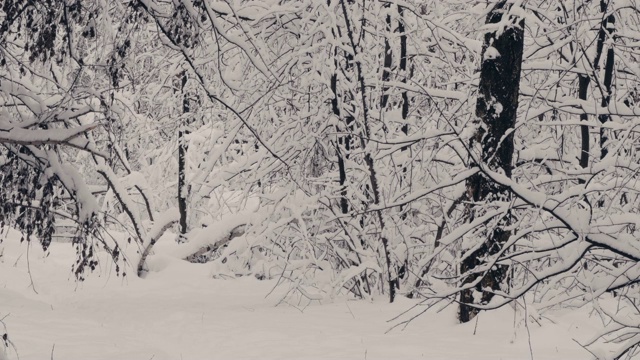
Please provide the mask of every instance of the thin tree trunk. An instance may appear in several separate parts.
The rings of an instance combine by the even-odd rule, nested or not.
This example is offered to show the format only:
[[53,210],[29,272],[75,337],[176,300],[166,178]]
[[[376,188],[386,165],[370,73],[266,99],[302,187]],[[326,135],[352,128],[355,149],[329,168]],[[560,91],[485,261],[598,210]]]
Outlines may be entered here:
[[[589,163],[590,137],[589,130],[589,126],[585,125],[581,125],[581,147],[580,166],[583,168],[587,168]],[[581,74],[579,77],[579,99],[583,100],[587,100],[587,96],[590,79],[588,75]],[[580,121],[587,121],[589,116],[585,113],[580,114]]]
[[[180,217],[179,221],[180,229],[180,233],[184,236],[187,232],[187,197],[186,174],[186,157],[188,146],[185,137],[188,133],[186,129],[186,121],[184,118],[179,125],[178,134],[178,206]],[[187,115],[190,111],[189,100],[185,91],[185,86],[187,82],[187,75],[185,71],[182,75],[183,114]]]
[[[344,135],[338,135],[338,142],[336,146],[336,150],[338,159],[339,180],[340,190],[340,209],[342,214],[347,214],[349,210],[346,185],[346,175],[345,158],[349,155],[343,151],[346,139]],[[337,83],[337,60],[335,60],[336,68],[336,72],[331,77],[331,90],[333,94],[333,97],[331,101],[333,114],[340,120],[340,114],[338,102]],[[336,129],[339,134],[341,130],[337,125]],[[338,55],[334,53],[334,57]]]
[[[507,136],[508,131],[513,129],[517,114],[519,87],[524,41],[524,19],[515,26],[508,26],[502,33],[490,32],[485,34],[482,55],[482,61],[476,115],[483,125],[471,145],[481,140],[481,161],[491,169],[504,173],[507,177],[511,177],[514,146],[512,132]],[[479,304],[473,292],[481,293],[480,304],[487,304],[494,294],[483,289],[499,290],[501,284],[506,276],[507,270],[504,266],[496,266],[483,274],[473,273],[474,269],[485,261],[487,257],[495,255],[509,238],[510,232],[502,229],[509,221],[505,218],[492,230],[486,234],[487,238],[478,249],[466,255],[461,264],[460,273],[464,276],[463,285],[473,282],[482,277],[476,288],[462,291],[460,295],[459,321],[468,322],[477,315],[478,309],[467,304]],[[491,181],[480,173],[467,180],[468,198],[476,202],[507,201],[509,196],[506,188]],[[491,24],[500,22],[510,8],[505,0],[496,5],[487,16],[486,23]],[[471,208],[470,221],[475,217]]]
[[[398,32],[401,34],[400,39],[400,61],[399,68],[401,76],[401,83],[406,84],[409,76],[407,73],[407,37],[404,22],[404,8],[398,5],[398,12],[399,16],[398,25]],[[408,92],[405,88],[402,92],[402,108],[401,113],[403,124],[401,129],[404,134],[408,136],[409,128],[407,121],[409,110],[409,101]],[[403,146],[401,150],[406,151],[409,146]],[[406,166],[403,171],[406,172]]]
[[[381,102],[380,100],[381,111],[384,112],[387,106],[389,97],[388,90],[388,83],[390,79],[391,72],[392,58],[393,54],[390,45],[388,36],[384,36],[384,48],[382,76],[382,83],[383,81],[382,91]],[[390,10],[390,3],[386,3],[382,6],[387,14],[386,17],[387,34],[391,31],[391,17],[389,12]]]
[[[407,72],[407,36],[404,21],[404,8],[398,5],[398,13],[399,17],[398,22],[398,31],[400,34],[400,53],[399,70],[401,78],[400,82],[406,85],[408,79],[413,75]],[[410,102],[407,89],[403,89],[401,93],[402,103],[401,113],[402,121],[401,131],[407,136],[409,132],[408,118]],[[407,180],[407,172],[408,170],[405,164],[402,169],[402,175],[401,179],[405,181]],[[410,149],[408,145],[401,147],[402,152],[408,151]],[[402,213],[402,220],[406,219],[406,214]],[[411,186],[409,175],[409,182],[404,185]],[[400,185],[403,185],[402,180]],[[402,211],[402,206],[399,211]]]
[[[357,59],[358,51],[350,21],[346,5],[344,0],[340,0],[345,22],[347,34],[353,51],[356,68],[356,74],[360,89],[363,121],[362,126],[364,132],[360,137],[361,146],[365,153],[364,159],[369,171],[369,176],[374,205],[380,204],[380,194],[376,171],[375,172],[374,161],[370,151],[366,151],[367,147],[367,142],[371,137],[369,122],[368,103],[366,97],[366,90],[361,63]],[[383,254],[387,268],[387,282],[389,289],[389,299],[392,303],[395,298],[395,289],[391,272],[391,257],[389,249],[388,239],[384,235],[385,225],[382,213],[379,209],[376,212],[380,228],[380,239],[383,249]]]
[[[612,92],[611,88],[612,86],[612,82],[614,66],[614,50],[612,47],[608,49],[605,67],[605,76],[604,80],[605,92],[603,96],[601,104],[603,108],[608,109]],[[604,127],[600,127],[600,136],[601,158],[602,160],[608,153],[607,144],[608,138],[607,131]],[[610,121],[610,116],[607,114],[599,115],[599,120],[603,125]]]
[[[348,198],[347,185],[347,173],[346,164],[349,159],[351,150],[352,134],[354,130],[354,117],[347,111],[341,112],[341,101],[342,105],[351,103],[351,99],[338,91],[338,75],[340,67],[340,63],[338,60],[339,53],[337,47],[334,50],[334,63],[335,67],[334,72],[331,77],[330,85],[333,96],[331,102],[333,114],[345,125],[343,129],[336,125],[337,133],[344,131],[344,134],[338,135],[338,143],[336,147],[338,162],[340,193],[339,207],[342,214],[348,214],[350,209]],[[364,292],[371,294],[371,285],[365,272],[359,278],[355,279],[355,286],[358,290],[362,288],[360,284],[364,284]],[[347,72],[352,69],[353,55],[348,53],[344,53],[346,66],[344,70]],[[355,252],[358,266],[362,262],[359,254]],[[339,26],[336,28],[338,37],[343,37]],[[348,266],[356,265],[350,258]],[[331,0],[328,0],[328,6],[331,6]],[[345,234],[348,238],[349,235],[345,229]],[[337,34],[332,30],[334,38]],[[363,297],[362,292],[359,296]],[[355,238],[351,240],[357,241]]]
[[[608,7],[609,3],[604,0],[600,0],[600,5],[604,18],[598,33],[596,56],[594,60],[594,68],[596,71],[600,69],[600,59],[602,55],[607,36],[611,36],[615,30],[615,18],[613,14],[607,16]],[[601,106],[608,109],[612,92],[611,88],[612,84],[614,65],[615,55],[613,47],[608,48],[604,72],[604,87],[602,97]],[[606,143],[608,139],[607,133],[602,126],[600,129],[600,142],[601,154],[600,158],[602,159],[607,155],[608,151],[606,147]],[[611,120],[609,114],[603,114],[599,116],[599,121],[604,124]]]
[[[397,8],[398,14],[398,26],[397,30],[400,34],[400,51],[399,66],[400,82],[406,85],[409,74],[407,74],[407,36],[405,31],[404,18],[404,8],[398,4]],[[401,112],[402,122],[401,131],[406,135],[408,135],[409,127],[407,121],[409,109],[409,101],[407,89],[403,89],[401,93],[402,105]],[[407,174],[408,169],[406,164],[403,160],[402,172],[399,184],[401,188],[407,186],[410,188],[411,184],[411,178]],[[395,281],[396,289],[400,290],[400,280],[407,272],[408,264],[407,261],[399,267]],[[402,220],[406,220],[407,214],[402,206],[401,206],[399,210],[401,214],[400,216]],[[403,146],[400,151],[403,153],[409,150],[409,146]]]

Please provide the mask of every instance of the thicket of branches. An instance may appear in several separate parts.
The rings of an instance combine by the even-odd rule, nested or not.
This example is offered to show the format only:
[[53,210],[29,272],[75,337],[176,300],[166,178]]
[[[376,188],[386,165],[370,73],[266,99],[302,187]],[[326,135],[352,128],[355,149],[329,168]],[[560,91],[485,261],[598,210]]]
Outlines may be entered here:
[[4,190],[0,195],[0,220],[47,247],[63,224],[76,223],[72,241],[78,249],[77,276],[96,266],[96,251],[106,250],[120,265],[122,244],[108,234],[124,230],[140,245],[137,273],[144,277],[146,259],[163,232],[176,223],[181,259],[210,263],[216,276],[251,275],[286,279],[291,295],[313,300],[343,294],[365,299],[380,294],[423,298],[422,305],[406,314],[406,319],[441,302],[458,303],[460,321],[469,321],[478,313],[523,299],[540,311],[560,306],[594,306],[610,324],[591,343],[616,344],[605,356],[615,358],[634,354],[639,342],[640,314],[635,284],[640,274],[638,170],[638,73],[639,9],[635,1],[355,1],[351,0],[297,1],[132,0],[103,3],[87,0],[5,1],[0,12],[0,174]]

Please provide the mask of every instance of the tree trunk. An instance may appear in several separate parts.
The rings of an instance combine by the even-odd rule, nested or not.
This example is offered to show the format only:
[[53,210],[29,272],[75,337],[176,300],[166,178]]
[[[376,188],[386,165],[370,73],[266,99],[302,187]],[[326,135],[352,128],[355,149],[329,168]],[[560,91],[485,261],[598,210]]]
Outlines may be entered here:
[[[339,58],[340,54],[336,46],[333,54],[335,67],[334,72],[331,77],[330,85],[333,96],[331,100],[332,110],[333,114],[337,117],[344,126],[336,125],[336,131],[339,133],[336,147],[339,176],[340,193],[339,206],[341,214],[348,214],[350,210],[347,187],[347,162],[350,157],[352,142],[352,137],[355,127],[355,120],[352,114],[354,109],[343,109],[346,104],[352,105],[354,96],[348,92],[342,94],[338,90],[338,75],[340,70],[347,74],[353,69],[353,55],[347,52],[343,53],[345,66],[342,70]],[[359,278],[355,278],[356,283],[355,288],[361,289],[360,283],[364,285],[364,292],[371,295],[371,286],[365,272]],[[357,263],[351,259],[344,259],[348,266],[358,265],[362,263],[360,256],[356,251],[355,256]],[[334,37],[341,38],[343,34],[339,26],[331,32]],[[328,0],[328,6],[331,6],[331,0]],[[345,234],[348,238],[350,236],[345,230]],[[358,241],[356,238],[351,240]],[[362,293],[358,294],[362,297]]]
[[[612,92],[612,82],[614,66],[614,50],[611,46],[607,51],[607,55],[605,67],[605,76],[604,80],[605,92],[603,95],[601,104],[604,109],[608,108]],[[608,139],[607,131],[603,126],[600,130],[600,136],[601,158],[602,160],[608,153],[607,145],[606,143]],[[603,125],[610,121],[610,116],[607,114],[599,115],[599,120]]]
[[[585,125],[581,125],[581,148],[580,165],[583,169],[588,167],[589,159],[590,141],[589,126]],[[579,77],[579,99],[583,100],[587,100],[587,95],[590,79],[588,75],[584,75],[580,74]],[[589,116],[585,113],[580,114],[580,121],[587,121]]]
[[[600,59],[603,52],[604,46],[607,36],[612,36],[615,29],[615,18],[613,14],[606,16],[608,9],[608,2],[601,0],[600,3],[601,10],[605,18],[601,25],[598,35],[596,54],[594,61],[594,68],[596,71],[600,69]],[[615,54],[612,46],[608,48],[604,72],[604,86],[602,96],[601,107],[608,108],[612,92],[611,88],[612,84]],[[604,128],[600,128],[600,142],[601,154],[600,158],[602,159],[607,155],[608,151],[606,147],[606,143],[608,139],[607,132]],[[599,115],[599,121],[603,124],[607,123],[611,118],[608,114]]]
[[[380,102],[381,112],[385,112],[388,103],[389,97],[388,91],[389,89],[387,84],[390,80],[391,74],[392,57],[393,55],[389,41],[389,37],[385,35],[384,42],[384,48],[382,76],[382,83],[383,81],[381,101]],[[386,17],[387,33],[390,33],[391,29],[390,3],[383,4],[384,10],[387,14]]]
[[[401,82],[406,85],[407,80],[410,76],[407,73],[407,36],[404,23],[404,8],[398,5],[398,13],[399,17],[398,26],[398,31],[400,34],[400,60],[399,69],[402,77]],[[407,90],[403,88],[402,95],[402,109],[401,114],[403,122],[404,122],[401,129],[404,134],[408,136],[409,128],[407,121],[409,110],[409,99]],[[408,150],[408,146],[403,146],[401,150],[404,151]],[[406,173],[406,166],[402,171]]]
[[[398,4],[397,8],[399,20],[397,30],[400,34],[400,47],[399,70],[401,83],[406,84],[409,76],[407,72],[407,35],[405,30],[404,17],[404,8]],[[409,111],[409,99],[407,90],[403,89],[401,93],[402,103],[401,112],[402,122],[401,131],[406,135],[408,135],[409,127],[407,120]],[[400,177],[400,187],[407,187],[411,188],[411,179],[410,174],[408,174],[407,162],[403,162],[402,169],[402,173]],[[400,279],[404,277],[407,272],[408,264],[406,260],[397,270],[397,276],[394,281],[397,289],[400,290]],[[402,220],[406,220],[407,216],[403,206],[398,209],[402,214],[400,216]],[[409,146],[403,146],[400,151],[403,153],[409,150]],[[403,156],[403,161],[406,161]]]
[[[374,159],[371,153],[367,148],[367,143],[371,138],[371,132],[369,123],[368,104],[366,97],[366,89],[363,70],[362,69],[361,60],[358,60],[358,49],[354,37],[353,28],[350,22],[345,0],[340,0],[345,22],[347,35],[353,52],[353,59],[355,63],[357,81],[359,85],[362,107],[362,132],[360,138],[360,144],[363,150],[365,150],[364,160],[368,170],[371,189],[372,201],[375,206],[381,203],[379,186],[377,175],[374,164]],[[393,278],[391,274],[391,257],[388,239],[384,235],[385,225],[381,210],[377,210],[376,212],[381,234],[379,238],[382,245],[383,256],[387,267],[386,279],[389,290],[389,300],[392,304],[396,294]]]
[[[179,223],[181,236],[184,236],[187,232],[187,198],[186,175],[186,155],[188,148],[187,141],[183,138],[189,133],[186,129],[186,121],[184,118],[179,125],[178,134],[178,207],[180,216]],[[187,75],[185,71],[182,76],[183,115],[190,112],[189,100],[185,91],[185,87],[187,80]]]
[[[339,174],[340,196],[340,209],[342,214],[347,214],[349,210],[348,203],[346,185],[346,172],[345,161],[348,154],[344,151],[345,135],[338,135],[338,142],[336,145],[337,158]],[[331,101],[332,105],[332,113],[340,120],[340,114],[338,102],[337,83],[337,69],[338,63],[336,59],[335,63],[336,65],[336,72],[331,77],[331,90],[333,94],[333,97]],[[336,130],[338,133],[341,131],[340,127],[336,126]],[[338,55],[334,53],[334,57]]]
[[[517,20],[516,26],[507,26],[498,32],[494,31],[485,34],[482,55],[482,61],[476,114],[482,126],[471,143],[472,148],[475,142],[481,142],[481,161],[492,170],[504,173],[507,177],[511,177],[514,146],[512,133],[506,136],[508,131],[514,127],[517,113],[519,87],[524,40],[524,20]],[[477,315],[478,309],[466,304],[487,304],[491,299],[494,293],[485,290],[498,290],[506,275],[506,267],[497,265],[483,274],[473,273],[475,268],[497,253],[510,236],[510,232],[502,229],[509,222],[505,217],[495,229],[486,234],[487,238],[481,246],[466,256],[461,262],[460,273],[464,277],[463,285],[476,281],[481,275],[482,279],[474,289],[462,290],[460,298],[459,321],[468,322]],[[493,182],[480,173],[467,180],[467,192],[470,200],[487,202],[507,200],[509,195],[506,188]],[[487,24],[499,23],[510,8],[505,0],[495,6],[485,19]],[[479,300],[473,295],[476,291],[482,294]],[[473,208],[468,218],[473,219]]]

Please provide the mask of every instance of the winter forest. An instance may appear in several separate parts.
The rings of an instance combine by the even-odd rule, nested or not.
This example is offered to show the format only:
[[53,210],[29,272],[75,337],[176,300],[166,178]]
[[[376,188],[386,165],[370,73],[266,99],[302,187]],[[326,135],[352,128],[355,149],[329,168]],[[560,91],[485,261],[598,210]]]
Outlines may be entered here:
[[291,359],[312,358],[551,359],[640,359],[640,101],[640,1],[629,0],[1,0],[0,21],[0,359]]

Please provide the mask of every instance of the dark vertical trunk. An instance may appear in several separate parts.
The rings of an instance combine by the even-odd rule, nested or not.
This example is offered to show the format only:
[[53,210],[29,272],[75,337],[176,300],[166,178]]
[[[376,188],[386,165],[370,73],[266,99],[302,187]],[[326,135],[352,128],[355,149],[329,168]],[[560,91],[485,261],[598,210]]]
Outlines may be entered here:
[[[404,16],[404,7],[397,5],[398,17],[398,23],[397,32],[400,33],[400,39],[399,68],[400,82],[406,85],[408,76],[407,71],[407,36],[405,31]],[[402,122],[401,131],[406,135],[408,135],[409,127],[407,121],[409,109],[409,101],[407,89],[403,89],[401,93],[401,114]],[[406,261],[400,266],[397,272],[397,276],[395,280],[395,285],[398,290],[400,290],[400,280],[407,272],[408,265]],[[407,175],[407,166],[404,162],[402,168],[402,173],[400,177],[400,187],[409,186],[410,188],[410,179]],[[400,216],[402,220],[406,220],[407,216],[402,205],[400,208],[401,215]],[[400,152],[405,152],[409,150],[409,146],[403,146]]]
[[[386,35],[384,39],[384,48],[382,80],[383,84],[381,102],[380,101],[381,111],[384,112],[387,106],[389,97],[388,90],[388,83],[390,79],[390,73],[392,62],[392,52],[389,41],[389,37],[390,36]],[[382,5],[387,13],[386,18],[387,35],[391,30],[391,17],[389,12],[390,10],[390,2]]]
[[[588,167],[589,159],[590,141],[589,126],[585,125],[581,125],[581,146],[580,165],[583,169]],[[588,90],[590,79],[588,75],[581,74],[579,77],[579,99],[583,100],[587,100]],[[580,121],[587,121],[589,116],[585,113],[580,115]]]
[[[348,92],[346,94],[338,92],[338,75],[340,71],[344,71],[347,78],[350,70],[352,70],[353,56],[347,53],[344,54],[345,64],[344,70],[341,67],[339,59],[341,55],[336,47],[333,52],[335,69],[331,77],[330,85],[333,96],[331,100],[332,112],[340,121],[344,126],[336,126],[337,133],[343,133],[338,135],[338,143],[336,147],[338,162],[340,193],[339,207],[342,214],[347,214],[351,208],[347,196],[347,171],[346,164],[350,156],[352,140],[352,134],[354,131],[354,118],[349,111],[341,111],[341,105],[352,104],[353,95]],[[371,294],[371,286],[368,278],[366,274],[362,274],[360,277],[355,279],[356,284],[355,288],[360,289],[360,284],[364,284],[364,292]],[[352,260],[348,260],[349,265],[357,265],[361,263],[360,255],[356,252],[357,263]],[[336,32],[332,30],[332,35],[338,38],[342,37],[341,28],[337,27]],[[331,7],[331,0],[327,0],[327,4]],[[363,296],[362,292],[359,296]]]
[[[349,158],[351,143],[351,134],[353,130],[353,118],[350,114],[346,114],[345,119],[346,126],[343,128],[336,126],[337,133],[344,132],[343,134],[338,135],[338,143],[336,147],[338,160],[339,179],[340,189],[340,199],[339,201],[341,213],[346,214],[349,212],[349,204],[347,196],[347,185],[346,162]],[[340,102],[339,97],[341,96],[338,91],[338,73],[340,70],[340,66],[338,50],[335,48],[333,53],[335,70],[331,77],[330,85],[333,96],[331,102],[332,112],[338,119],[342,120],[342,113],[340,109]],[[351,67],[352,55],[346,54],[346,63],[347,70]],[[338,36],[341,36],[340,28],[337,28]],[[333,33],[334,37],[337,34]]]
[[[524,40],[524,20],[520,20],[517,25],[508,27],[500,34],[490,32],[485,34],[482,55],[482,61],[476,115],[483,126],[471,144],[473,146],[476,141],[481,141],[481,161],[492,170],[501,172],[510,178],[512,170],[513,145],[513,133],[506,136],[507,132],[514,127],[517,113],[519,87]],[[502,229],[509,222],[506,218],[501,220],[497,227],[486,234],[486,239],[480,247],[469,254],[462,260],[460,271],[464,277],[463,285],[470,283],[482,278],[476,288],[462,291],[460,297],[459,321],[468,322],[477,315],[478,309],[465,304],[478,304],[473,292],[481,293],[480,304],[487,304],[491,299],[494,293],[482,289],[499,290],[508,270],[503,266],[496,266],[482,274],[471,274],[475,268],[497,253],[510,236],[510,232]],[[467,180],[467,190],[470,199],[476,202],[480,201],[487,202],[507,200],[509,196],[507,189],[479,174]],[[487,17],[486,23],[498,23],[509,9],[504,0],[495,6]],[[473,208],[469,216],[473,220]]]
[[[603,96],[601,104],[603,108],[607,109],[610,103],[612,82],[614,66],[614,56],[615,56],[613,48],[609,48],[607,52],[606,64],[605,65],[605,70],[604,87],[605,87]],[[608,131],[601,127],[600,134],[601,160],[608,154],[607,144],[608,136]],[[610,116],[607,114],[599,115],[599,120],[603,125],[610,121]]]
[[[355,41],[353,30],[345,2],[345,0],[340,0],[342,10],[344,17],[347,35],[353,52],[357,81],[359,86],[361,105],[362,103],[362,133],[360,137],[360,145],[365,152],[364,159],[369,173],[372,201],[374,205],[380,205],[380,192],[373,157],[370,151],[367,151],[367,143],[371,138],[371,132],[369,122],[369,110],[366,95],[366,88],[362,66],[358,58],[358,48]],[[395,291],[394,280],[391,274],[391,257],[388,240],[384,235],[385,229],[385,225],[382,213],[379,209],[376,213],[379,224],[379,228],[381,233],[379,238],[383,249],[383,254],[387,268],[387,282],[389,289],[389,297],[391,303],[395,298]]]
[[[607,37],[612,35],[615,30],[615,18],[613,14],[607,16],[608,6],[608,2],[601,0],[600,5],[604,18],[598,33],[596,56],[594,60],[594,67],[596,71],[600,69],[600,59],[604,49],[604,45]],[[604,87],[602,96],[601,107],[608,108],[610,101],[612,90],[611,91],[614,66],[615,55],[613,47],[608,48],[604,72]],[[601,154],[600,158],[603,159],[607,154],[606,143],[608,139],[607,131],[602,127],[600,130],[600,142]],[[608,114],[599,115],[599,120],[602,124],[606,124],[611,119]]]
[[[343,154],[343,145],[346,141],[344,136],[338,134],[338,144],[336,145],[336,149],[338,160],[339,179],[340,191],[340,201],[339,199],[340,209],[342,214],[347,214],[349,210],[346,186],[346,168],[345,164],[346,156],[348,159],[348,154],[345,150]],[[332,74],[330,84],[333,97],[331,101],[332,109],[332,113],[340,120],[340,113],[337,86],[337,77],[339,69],[338,52],[335,48],[333,54],[334,60],[334,73]],[[327,6],[331,6],[331,0],[327,0]],[[336,125],[336,130],[339,134],[341,129]],[[332,35],[336,36],[335,32],[332,29]]]
[[[338,142],[336,146],[339,175],[340,195],[340,208],[342,213],[344,214],[348,213],[348,203],[346,187],[346,178],[345,157],[346,155],[343,150],[344,149],[345,135],[338,135]],[[338,104],[337,81],[337,73],[334,73],[331,77],[331,81],[330,84],[333,97],[331,101],[333,114],[339,119],[340,117],[340,113]],[[336,126],[337,133],[342,130]],[[337,59],[336,62],[336,72],[337,72]],[[337,54],[333,55],[337,57]]]
[[[412,74],[409,74],[407,70],[407,36],[404,21],[404,8],[398,5],[398,13],[399,17],[398,24],[398,31],[400,34],[400,49],[399,70],[401,78],[401,83],[406,84]],[[401,93],[402,103],[401,112],[402,122],[401,131],[406,135],[408,135],[409,131],[408,117],[410,104],[409,101],[408,91],[404,88]],[[404,165],[402,170],[403,174],[402,179],[406,180],[407,167]],[[402,152],[409,150],[409,146],[403,146],[401,149]],[[403,214],[403,219],[406,219],[406,214]]]
[[[189,133],[186,129],[186,119],[183,119],[179,125],[178,134],[178,205],[180,217],[179,223],[180,227],[180,233],[183,235],[187,233],[187,199],[186,176],[186,163],[187,143],[184,137]],[[190,112],[189,100],[187,95],[185,92],[185,87],[187,80],[187,74],[183,72],[182,77],[183,115]]]
[[[402,76],[401,81],[405,85],[409,76],[407,73],[407,37],[404,22],[404,7],[398,6],[399,21],[398,26],[398,30],[401,35],[400,38],[400,61],[399,68],[401,76]],[[409,110],[409,99],[407,90],[402,90],[402,109],[401,113],[403,124],[401,129],[404,134],[408,136],[409,128],[407,121]],[[400,150],[406,151],[409,146],[405,146]],[[406,171],[405,167],[404,171]]]

